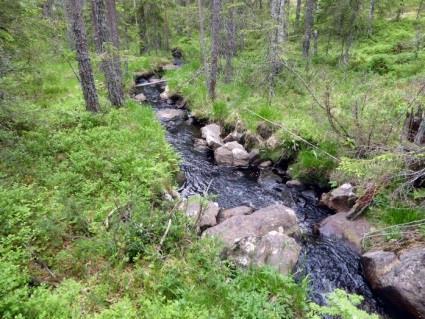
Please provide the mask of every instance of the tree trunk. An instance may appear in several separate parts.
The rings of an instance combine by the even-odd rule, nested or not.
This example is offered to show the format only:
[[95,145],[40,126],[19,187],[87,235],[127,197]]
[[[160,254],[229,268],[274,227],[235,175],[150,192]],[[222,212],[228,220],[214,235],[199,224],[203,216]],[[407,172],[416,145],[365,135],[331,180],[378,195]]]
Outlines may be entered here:
[[123,86],[122,81],[122,74],[120,54],[119,49],[120,51],[120,40],[118,26],[118,16],[116,10],[116,0],[106,0],[107,11],[109,30],[113,46],[113,61],[116,75],[116,79],[120,82],[115,84],[120,87],[121,87],[121,91]]
[[219,46],[220,18],[221,4],[221,0],[212,0],[212,27],[211,36],[212,40],[211,49],[211,61],[210,76],[208,90],[210,98],[214,101],[216,96],[216,87],[218,67]]
[[[232,60],[236,53],[236,35],[235,12],[235,7],[230,7],[226,15],[226,20],[225,24],[226,32],[225,57],[226,58],[225,75],[225,81],[226,83],[230,82],[233,75],[233,69]],[[229,4],[233,4],[232,0]]]
[[301,12],[302,0],[297,0],[296,9],[295,26],[297,30],[299,27],[301,15]]
[[373,31],[374,18],[375,6],[375,0],[370,0],[369,16],[368,23],[368,35],[372,35]]
[[303,51],[303,56],[308,59],[309,58],[310,44],[311,40],[314,21],[314,16],[315,0],[307,0],[306,4],[305,13],[305,30],[304,34]]
[[354,40],[355,30],[355,25],[359,11],[360,11],[360,0],[353,0],[351,7],[351,14],[349,24],[349,29],[348,34],[344,40],[342,58],[342,62],[344,65],[348,65],[350,57],[350,52],[352,44]]
[[100,108],[91,65],[87,43],[86,35],[83,18],[82,7],[82,0],[67,0],[66,7],[75,44],[76,54],[79,67],[80,82],[85,100],[87,111],[96,112],[100,111]]
[[200,37],[200,45],[201,61],[204,68],[204,72],[206,80],[208,77],[208,68],[206,54],[205,36],[205,32],[204,25],[205,25],[204,18],[202,0],[198,0],[198,11],[199,17]]
[[287,25],[286,18],[285,10],[286,6],[286,0],[272,0],[270,4],[270,12],[272,19],[273,24],[273,28],[271,32],[270,41],[270,47],[269,58],[271,66],[270,81],[270,88],[273,88],[274,84],[274,80],[277,74],[281,71],[282,67],[282,61],[281,56],[283,52],[283,45],[286,38],[286,33],[285,29]]
[[92,10],[94,29],[96,51],[101,57],[101,68],[104,74],[108,93],[108,97],[112,105],[119,107],[123,105],[124,101],[124,95],[122,85],[121,72],[117,75],[114,59],[113,47],[111,50],[111,36],[106,24],[105,5],[103,0],[92,0]]

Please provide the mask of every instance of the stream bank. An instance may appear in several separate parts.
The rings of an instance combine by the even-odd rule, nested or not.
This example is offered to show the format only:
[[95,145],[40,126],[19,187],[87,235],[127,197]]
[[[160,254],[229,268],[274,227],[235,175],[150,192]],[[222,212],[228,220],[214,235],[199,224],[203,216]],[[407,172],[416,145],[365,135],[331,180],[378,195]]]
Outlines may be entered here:
[[[141,91],[135,93],[143,93],[147,100],[157,112],[159,118],[167,130],[167,136],[168,140],[181,156],[182,160],[181,168],[185,176],[184,181],[179,191],[182,197],[186,198],[193,195],[203,195],[207,193],[213,195],[221,209],[233,208],[240,206],[251,207],[254,211],[273,205],[283,205],[293,208],[296,214],[302,234],[296,239],[301,246],[300,255],[294,269],[294,276],[300,280],[308,275],[310,282],[310,295],[312,300],[320,304],[325,303],[326,294],[337,288],[341,288],[351,293],[361,294],[364,298],[363,308],[370,312],[376,312],[388,318],[397,318],[395,314],[388,315],[387,306],[373,293],[364,277],[360,255],[348,245],[341,240],[318,235],[314,230],[316,225],[331,214],[329,210],[318,206],[318,194],[316,190],[311,189],[306,192],[284,184],[286,178],[270,167],[243,167],[237,168],[216,165],[213,152],[209,148],[198,145],[194,146],[194,142],[201,140],[202,135],[199,123],[190,115],[181,99],[177,98],[165,99],[161,97],[166,87],[164,82],[160,82],[158,75],[147,77],[138,76],[136,81]],[[143,85],[154,81],[153,85]]]

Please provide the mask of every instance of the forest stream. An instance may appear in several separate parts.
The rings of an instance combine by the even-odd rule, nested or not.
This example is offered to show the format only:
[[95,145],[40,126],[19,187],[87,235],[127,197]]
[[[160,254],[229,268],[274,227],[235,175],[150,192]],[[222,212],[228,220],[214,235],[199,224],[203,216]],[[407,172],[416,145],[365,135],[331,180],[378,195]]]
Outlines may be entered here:
[[[328,210],[318,206],[318,200],[314,190],[305,191],[301,192],[286,186],[280,173],[272,168],[267,169],[249,168],[245,169],[219,166],[215,164],[212,151],[199,151],[194,148],[194,138],[200,138],[200,127],[188,112],[188,120],[174,121],[162,121],[167,130],[167,138],[169,142],[178,152],[182,159],[181,169],[185,175],[185,180],[179,191],[182,197],[198,194],[206,194],[213,195],[221,208],[230,208],[242,205],[247,205],[258,209],[273,204],[282,204],[293,208],[296,212],[303,234],[300,240],[302,247],[301,255],[294,271],[296,280],[300,280],[306,276],[309,278],[310,294],[311,299],[320,304],[324,304],[326,294],[337,288],[341,288],[351,293],[355,293],[364,296],[364,301],[362,307],[367,311],[379,313],[386,318],[397,318],[397,316],[388,314],[387,307],[371,290],[364,278],[360,261],[360,256],[342,241],[317,235],[314,231],[314,226],[332,212]],[[160,99],[160,94],[164,91],[165,83],[143,86],[142,90],[148,101],[156,111],[178,107],[173,101]],[[149,79],[138,77],[136,84],[147,84]]]

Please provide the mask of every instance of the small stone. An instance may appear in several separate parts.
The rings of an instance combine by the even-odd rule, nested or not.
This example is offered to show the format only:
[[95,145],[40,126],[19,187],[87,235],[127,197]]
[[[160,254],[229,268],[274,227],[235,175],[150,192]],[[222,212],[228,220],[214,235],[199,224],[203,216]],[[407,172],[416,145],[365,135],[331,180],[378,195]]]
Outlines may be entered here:
[[201,139],[194,139],[194,148],[195,150],[200,152],[204,152],[208,151],[209,148],[207,142],[205,140]]
[[218,203],[214,202],[209,202],[203,210],[202,210],[200,219],[199,224],[200,229],[203,230],[203,229],[217,225],[217,216],[219,213],[220,207],[219,209]]
[[147,100],[146,96],[142,93],[137,94],[134,98],[135,100],[139,102],[143,102]]
[[259,164],[259,168],[263,168],[261,169],[267,168],[271,166],[272,166],[273,162],[269,160],[267,161],[265,161]]
[[261,122],[257,127],[257,132],[263,139],[267,139],[271,137],[273,133],[273,129],[271,125],[265,122]]
[[304,185],[298,180],[290,180],[286,182],[286,185],[290,188],[295,188],[299,189],[304,187]]

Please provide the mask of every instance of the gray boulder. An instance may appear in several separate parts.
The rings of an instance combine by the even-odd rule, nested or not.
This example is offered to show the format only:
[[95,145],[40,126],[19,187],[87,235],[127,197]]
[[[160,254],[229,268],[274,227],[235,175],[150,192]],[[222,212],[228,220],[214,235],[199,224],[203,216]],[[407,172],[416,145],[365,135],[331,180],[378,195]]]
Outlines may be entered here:
[[274,205],[260,209],[249,215],[240,215],[234,216],[213,227],[207,229],[204,233],[205,235],[214,236],[222,240],[226,248],[230,248],[237,242],[243,238],[252,236],[257,237],[261,237],[273,230],[279,231],[289,235],[299,234],[299,230],[298,221],[295,213],[292,209],[282,205]]
[[355,203],[357,198],[354,192],[354,188],[350,183],[346,183],[331,191],[322,195],[320,202],[323,205],[328,207],[333,210],[337,212],[348,212]]
[[249,154],[242,145],[236,142],[229,142],[222,146],[217,148],[214,152],[214,156],[216,161],[218,165],[232,166],[241,167],[249,165],[250,158]]
[[237,207],[221,210],[218,216],[218,218],[219,224],[225,220],[235,216],[240,216],[247,215],[251,214],[254,210],[252,207],[246,206],[239,206]]
[[364,268],[365,274],[372,288],[379,293],[402,311],[409,314],[415,318],[420,319],[425,319],[425,247],[415,247],[403,250],[397,254],[393,252],[383,251],[368,252],[362,256],[362,261]]
[[348,213],[343,212],[333,215],[329,216],[319,223],[319,231],[322,235],[330,237],[335,237],[339,239],[345,240],[350,246],[358,252],[361,252],[361,242],[364,235],[371,231],[371,226],[367,220],[363,217],[359,218],[355,220],[349,220],[346,218]]
[[220,136],[221,134],[221,128],[219,125],[215,124],[210,124],[201,128],[201,132],[202,136],[206,141],[209,147],[215,149],[223,145],[223,142]]
[[200,218],[199,219],[199,224],[198,224],[201,230],[210,227],[217,225],[217,217],[219,213],[220,209],[218,203],[214,202],[208,202],[208,204],[202,209]]
[[183,120],[187,118],[187,114],[185,111],[176,109],[166,108],[167,109],[162,109],[157,112],[157,116],[160,120],[165,122],[174,121],[179,121]]
[[271,231],[261,237],[256,237],[254,236],[246,237],[237,242],[233,250],[229,253],[228,257],[238,265],[243,267],[256,266],[262,266],[267,265],[273,267],[281,273],[287,275],[291,273],[298,260],[301,248],[294,239],[282,233],[275,231]]

